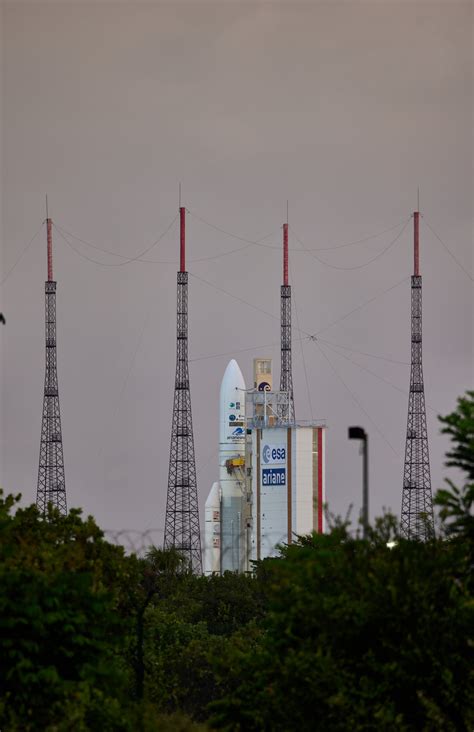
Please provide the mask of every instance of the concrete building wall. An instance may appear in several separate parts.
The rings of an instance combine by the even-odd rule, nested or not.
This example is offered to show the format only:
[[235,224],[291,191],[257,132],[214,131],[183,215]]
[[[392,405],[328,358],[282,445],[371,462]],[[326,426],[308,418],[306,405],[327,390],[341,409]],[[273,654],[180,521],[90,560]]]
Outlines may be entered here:
[[292,429],[293,470],[292,511],[292,533],[298,535],[306,534],[312,531],[314,527],[313,520],[314,491],[313,440],[313,428],[302,428]]

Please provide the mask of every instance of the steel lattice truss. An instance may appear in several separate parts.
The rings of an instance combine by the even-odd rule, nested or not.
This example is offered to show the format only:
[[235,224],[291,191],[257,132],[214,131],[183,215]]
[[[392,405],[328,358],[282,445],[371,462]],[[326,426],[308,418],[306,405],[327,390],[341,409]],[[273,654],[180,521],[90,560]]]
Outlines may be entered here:
[[280,391],[288,392],[288,405],[285,409],[285,413],[280,416],[292,424],[295,420],[295,416],[293,392],[292,367],[292,353],[291,349],[292,345],[291,328],[291,286],[287,285],[281,285],[281,359],[280,382]]
[[178,272],[177,279],[177,358],[170,454],[164,545],[165,549],[174,547],[186,557],[193,572],[202,573],[202,560],[196,474],[188,363],[188,272]]
[[59,510],[61,514],[66,515],[67,511],[63,450],[58,389],[56,339],[56,281],[48,280],[45,284],[46,355],[46,366],[39,465],[36,506],[42,515],[46,514],[49,502]]
[[422,360],[422,277],[413,275],[411,287],[411,371],[404,471],[401,522],[401,534],[408,539],[426,540],[434,535],[434,527],[428,443]]

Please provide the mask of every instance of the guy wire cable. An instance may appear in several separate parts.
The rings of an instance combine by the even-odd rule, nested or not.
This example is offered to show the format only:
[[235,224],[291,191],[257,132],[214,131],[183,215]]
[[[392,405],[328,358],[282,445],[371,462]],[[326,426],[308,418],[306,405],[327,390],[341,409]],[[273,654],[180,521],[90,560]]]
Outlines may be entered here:
[[[80,256],[89,261],[102,266],[113,267],[123,266],[132,262],[141,261],[141,257],[155,247],[166,235],[171,229],[177,220],[179,214],[177,214],[168,226],[153,244],[145,249],[138,255],[134,257],[126,259],[126,261],[111,263],[103,263],[79,252],[66,238],[59,227],[53,222],[54,227],[66,243]],[[123,257],[110,251],[108,253],[114,256]],[[94,246],[95,250],[100,248]],[[88,244],[90,246],[94,245]]]
[[474,282],[474,278],[465,268],[459,261],[454,254],[449,248],[446,244],[436,232],[426,219],[425,214],[420,217],[427,227],[443,246],[458,266],[466,275],[472,282]]
[[367,411],[362,405],[359,400],[352,391],[338,372],[327,355],[323,350],[319,343],[316,340],[316,344],[320,352],[329,365],[331,369],[343,385],[350,395],[355,404],[357,405],[366,416],[375,428],[378,433],[390,448],[397,458],[401,459],[401,457],[386,437],[380,428]]
[[29,241],[22,251],[17,259],[0,282],[0,286],[3,286],[24,256],[30,248],[34,241],[41,232],[46,221],[43,221],[40,227]]
[[[323,260],[312,251],[307,249],[304,251],[325,266],[335,270],[352,271],[364,268],[380,258],[390,250],[400,238],[404,232],[410,220],[407,220],[400,231],[384,249],[368,261],[362,264],[348,267],[336,265],[333,265]],[[295,239],[304,247],[303,243],[301,241],[297,236],[292,228],[290,227]]]

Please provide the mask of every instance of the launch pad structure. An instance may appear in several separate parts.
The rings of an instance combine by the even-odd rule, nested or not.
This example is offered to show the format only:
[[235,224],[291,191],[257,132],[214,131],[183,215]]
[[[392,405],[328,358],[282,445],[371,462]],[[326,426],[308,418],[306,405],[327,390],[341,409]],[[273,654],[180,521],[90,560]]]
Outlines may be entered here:
[[288,221],[283,226],[283,282],[280,289],[280,390],[273,388],[272,358],[254,358],[254,389],[246,389],[242,373],[235,359],[229,362],[221,384],[219,406],[219,480],[213,483],[205,505],[205,529],[204,574],[222,573],[226,571],[248,572],[252,570],[252,561],[277,554],[279,544],[292,542],[295,535],[324,530],[323,506],[325,498],[325,422],[300,423],[295,420],[292,368],[291,288],[289,284]]
[[212,485],[205,508],[204,574],[210,574],[228,571],[251,572],[254,560],[277,555],[279,544],[290,544],[297,535],[324,531],[323,507],[325,499],[325,422],[321,420],[308,422],[297,422],[288,420],[290,395],[286,392],[273,391],[272,360],[268,358],[256,358],[254,362],[254,384],[252,389],[246,389],[242,374],[234,359],[228,364],[221,385],[219,407],[219,480]]

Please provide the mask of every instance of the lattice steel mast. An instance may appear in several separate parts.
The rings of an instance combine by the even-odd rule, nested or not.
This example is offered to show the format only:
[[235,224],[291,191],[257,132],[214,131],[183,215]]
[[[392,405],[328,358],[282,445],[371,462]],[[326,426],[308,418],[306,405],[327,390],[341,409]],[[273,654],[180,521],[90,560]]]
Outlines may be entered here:
[[41,436],[36,504],[39,511],[42,515],[46,514],[49,502],[58,509],[62,515],[67,515],[67,507],[62,437],[57,372],[56,329],[56,283],[53,279],[52,252],[52,221],[47,215],[46,221],[47,229],[47,248],[48,278],[45,284],[45,324],[46,346],[46,362]]
[[401,533],[407,539],[426,540],[434,535],[434,527],[429,458],[427,428],[422,361],[422,280],[419,263],[419,213],[417,210],[414,214],[414,274],[411,279],[411,369],[403,485],[401,520]]
[[295,416],[293,392],[292,367],[292,358],[291,311],[291,287],[288,283],[288,222],[283,225],[283,283],[281,286],[281,359],[280,382],[280,391],[288,392],[288,405],[283,416],[291,423],[295,421]]
[[185,270],[185,208],[180,206],[180,270],[177,274],[177,355],[174,400],[172,424],[168,485],[164,542],[164,548],[174,547],[185,556],[193,572],[202,573],[202,559],[193,432],[188,363],[188,274]]

